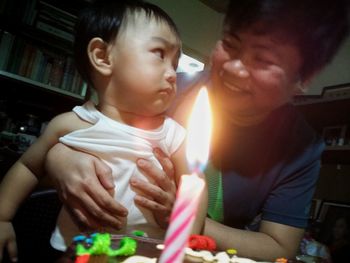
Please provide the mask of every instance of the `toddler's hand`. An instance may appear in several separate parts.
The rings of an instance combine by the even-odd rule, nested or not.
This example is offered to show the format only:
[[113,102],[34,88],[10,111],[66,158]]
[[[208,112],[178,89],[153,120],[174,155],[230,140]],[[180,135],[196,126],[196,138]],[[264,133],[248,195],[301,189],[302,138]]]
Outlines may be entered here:
[[16,237],[14,229],[12,223],[8,221],[0,221],[0,262],[2,262],[3,256],[3,252],[6,247],[7,250],[10,258],[13,262],[17,262],[17,250]]

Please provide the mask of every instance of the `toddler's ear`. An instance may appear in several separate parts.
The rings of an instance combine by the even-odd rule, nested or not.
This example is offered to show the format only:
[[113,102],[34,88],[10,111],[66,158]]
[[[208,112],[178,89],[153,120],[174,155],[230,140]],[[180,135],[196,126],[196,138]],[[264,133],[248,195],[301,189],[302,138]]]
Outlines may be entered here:
[[91,39],[88,45],[87,51],[91,66],[97,71],[101,74],[106,76],[110,74],[111,74],[112,70],[111,69],[111,65],[108,54],[108,45],[100,38],[96,37],[96,38]]

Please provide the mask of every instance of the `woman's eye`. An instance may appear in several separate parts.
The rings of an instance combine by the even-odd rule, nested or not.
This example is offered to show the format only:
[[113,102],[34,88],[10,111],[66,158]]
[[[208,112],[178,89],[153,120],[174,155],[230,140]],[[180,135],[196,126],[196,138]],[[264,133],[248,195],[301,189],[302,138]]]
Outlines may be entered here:
[[254,59],[256,63],[262,64],[265,65],[270,65],[274,63],[270,60],[263,57],[258,56],[257,55]]
[[237,50],[238,48],[239,47],[230,41],[226,39],[224,39],[222,40],[223,46],[225,49],[233,50]]

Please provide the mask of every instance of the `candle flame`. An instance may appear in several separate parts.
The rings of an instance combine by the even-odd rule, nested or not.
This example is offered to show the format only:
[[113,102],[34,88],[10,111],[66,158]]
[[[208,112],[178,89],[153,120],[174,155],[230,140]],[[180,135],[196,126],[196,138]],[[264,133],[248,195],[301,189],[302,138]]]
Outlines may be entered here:
[[188,125],[188,132],[186,150],[186,157],[190,167],[193,170],[199,169],[203,171],[208,159],[209,151],[209,146],[211,137],[212,129],[212,118],[211,111],[207,89],[204,87],[200,89],[193,107],[192,112],[189,118]]

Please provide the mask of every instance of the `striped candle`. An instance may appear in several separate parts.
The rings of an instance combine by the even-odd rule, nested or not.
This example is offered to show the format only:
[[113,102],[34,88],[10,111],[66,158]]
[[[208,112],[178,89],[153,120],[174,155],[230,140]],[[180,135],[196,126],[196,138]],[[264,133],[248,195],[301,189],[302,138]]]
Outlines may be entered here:
[[209,144],[211,133],[211,114],[208,96],[206,89],[202,88],[199,92],[193,108],[192,113],[189,119],[187,140],[186,147],[186,156],[193,171],[192,175],[182,175],[180,181],[175,202],[170,219],[170,223],[165,236],[164,249],[159,259],[159,263],[182,263],[189,236],[191,232],[198,208],[199,203],[205,184],[204,180],[197,175],[204,167],[207,161],[209,152]]
[[165,247],[160,257],[159,262],[162,263],[169,263],[182,262],[184,255],[184,250],[187,245],[188,239],[196,214],[201,194],[204,188],[204,180],[200,178],[196,173],[191,175],[182,175],[181,178],[176,200],[174,206],[170,219],[170,224],[165,237]]

